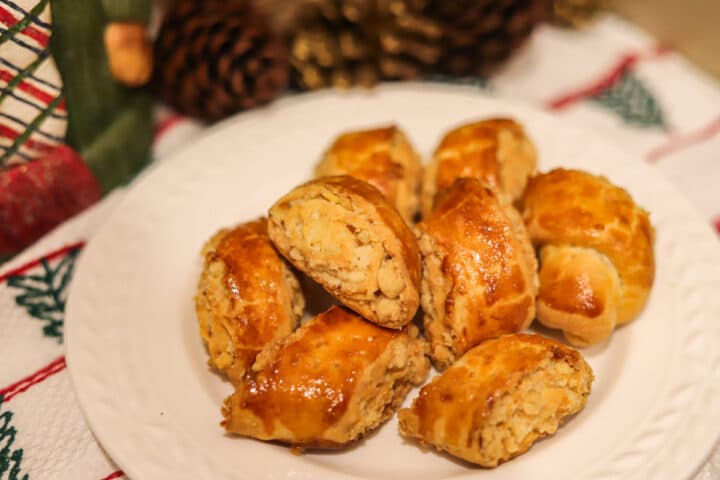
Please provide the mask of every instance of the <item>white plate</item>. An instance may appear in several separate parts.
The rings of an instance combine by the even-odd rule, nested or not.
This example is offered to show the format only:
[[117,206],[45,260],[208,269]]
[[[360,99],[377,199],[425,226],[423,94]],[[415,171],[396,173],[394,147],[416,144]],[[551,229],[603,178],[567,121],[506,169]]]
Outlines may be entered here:
[[[378,478],[418,480],[446,478],[521,479],[680,479],[689,477],[701,464],[720,432],[720,248],[711,231],[676,190],[656,172],[615,145],[527,107],[486,98],[471,88],[407,84],[383,87],[372,92],[323,92],[284,99],[270,107],[230,119],[139,180],[82,253],[67,304],[67,358],[75,388],[92,430],[114,460],[132,479],[311,479]],[[369,438],[345,452],[295,455],[282,446],[225,435],[219,426],[221,402],[232,388],[207,369],[205,351],[198,334],[192,301],[200,265],[200,246],[216,229],[262,215],[276,198],[307,178],[320,153],[335,135],[346,129],[398,122],[426,158],[442,134],[457,123],[498,114],[511,115],[523,123],[538,146],[542,171],[560,165],[604,174],[630,191],[638,203],[650,210],[657,232],[657,276],[650,302],[641,317],[615,333],[609,343],[583,351],[597,376],[586,408],[550,439],[538,443],[528,453],[493,470],[476,469],[429,450],[425,451],[399,437],[394,418]]]

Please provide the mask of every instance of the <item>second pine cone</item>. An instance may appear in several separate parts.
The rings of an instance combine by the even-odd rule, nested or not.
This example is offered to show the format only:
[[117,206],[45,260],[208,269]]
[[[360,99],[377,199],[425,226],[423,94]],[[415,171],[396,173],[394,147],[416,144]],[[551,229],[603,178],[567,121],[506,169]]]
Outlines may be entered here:
[[248,0],[178,0],[169,7],[160,29],[155,45],[155,59],[154,85],[159,96],[170,105],[181,112],[208,121],[215,121],[237,112],[269,102],[287,87],[289,76],[288,51],[282,39],[271,30],[265,17],[252,7]]

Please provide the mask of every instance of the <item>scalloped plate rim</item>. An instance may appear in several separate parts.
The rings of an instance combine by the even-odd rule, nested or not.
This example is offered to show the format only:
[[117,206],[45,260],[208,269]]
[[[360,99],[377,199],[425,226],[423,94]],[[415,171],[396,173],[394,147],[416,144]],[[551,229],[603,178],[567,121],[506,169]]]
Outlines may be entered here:
[[[502,110],[525,112],[534,117],[590,138],[596,137],[534,108],[502,99],[486,97],[473,87],[420,84],[383,85],[372,92],[355,92],[341,93],[325,91],[280,99],[271,106],[232,117],[211,128],[196,140],[173,153],[170,157],[182,157],[175,168],[186,168],[200,162],[187,152],[201,152],[203,146],[219,139],[232,136],[253,120],[262,122],[284,111],[325,99],[354,102],[359,98],[373,100],[416,92],[424,99],[446,94],[472,97]],[[86,278],[98,267],[91,263],[104,255],[98,249],[102,246],[92,238],[85,248],[76,267],[75,278],[85,280],[83,284],[72,282],[67,305],[67,360],[71,378],[84,414],[100,442],[127,472],[140,479],[142,474],[120,448],[107,429],[107,418],[98,402],[99,397],[97,388],[88,383],[88,365],[79,360],[83,354],[75,346],[81,337],[93,333],[79,325],[83,319],[83,289],[87,284]],[[119,212],[135,198],[144,195],[155,183],[172,172],[168,164],[173,163],[173,159],[167,159],[143,174],[133,184],[120,204],[100,228],[96,236],[113,228],[113,223],[123,216]],[[664,190],[672,191],[675,198],[681,200],[680,210],[685,210],[688,220],[697,229],[699,237],[706,243],[713,235],[710,229],[690,207],[688,203],[678,191],[657,174],[653,173],[653,181],[662,184]],[[720,428],[712,435],[705,435],[698,449],[697,464],[686,468],[688,473],[699,469],[720,435]],[[712,255],[720,259],[720,245],[715,245]],[[273,478],[278,475],[283,476],[283,472],[270,472]],[[649,167],[643,165],[639,170],[652,171]],[[713,411],[715,418],[720,418],[718,411]],[[523,461],[522,456],[512,462]],[[496,472],[504,471],[501,466]],[[519,115],[517,120],[524,121]],[[213,232],[206,232],[208,236]]]

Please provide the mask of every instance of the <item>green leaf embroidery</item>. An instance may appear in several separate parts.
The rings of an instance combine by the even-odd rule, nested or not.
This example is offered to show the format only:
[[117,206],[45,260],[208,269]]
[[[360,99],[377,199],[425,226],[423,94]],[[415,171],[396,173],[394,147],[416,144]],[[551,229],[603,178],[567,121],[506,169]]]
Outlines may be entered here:
[[80,249],[70,250],[54,267],[45,259],[41,260],[42,273],[12,276],[6,281],[9,287],[20,289],[24,292],[15,297],[16,304],[26,309],[31,316],[44,322],[43,331],[45,336],[56,338],[62,344],[63,336],[64,312],[68,285],[72,276],[75,261]]
[[662,110],[657,100],[639,78],[631,72],[626,72],[614,85],[593,97],[592,101],[616,113],[627,123],[642,127],[658,127],[666,130],[666,124]]
[[[29,480],[29,475],[26,473],[21,476],[21,467],[23,455],[23,449],[13,449],[13,446],[17,432],[16,428],[10,424],[14,413],[10,411],[0,412],[0,480]],[[0,408],[4,399],[0,394]]]

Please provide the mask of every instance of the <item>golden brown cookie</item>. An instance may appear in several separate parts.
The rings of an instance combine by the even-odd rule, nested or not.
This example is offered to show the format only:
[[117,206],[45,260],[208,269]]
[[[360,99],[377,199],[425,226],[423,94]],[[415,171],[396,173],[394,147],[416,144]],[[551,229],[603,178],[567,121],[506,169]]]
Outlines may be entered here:
[[339,301],[371,321],[388,328],[401,328],[411,321],[419,305],[420,257],[415,236],[397,211],[376,188],[367,183],[348,176],[336,176],[317,179],[295,188],[272,206],[269,212],[269,235],[278,250],[293,264],[320,284]]
[[540,288],[537,303],[537,319],[548,327],[562,329],[570,342],[579,346],[597,343],[608,337],[616,326],[629,322],[639,314],[646,302],[654,280],[655,266],[653,248],[653,231],[647,212],[636,205],[630,195],[604,178],[575,170],[558,169],[531,178],[522,203],[524,220],[533,243],[540,249]]
[[411,388],[425,379],[429,369],[422,341],[417,338],[417,329],[397,331],[383,328],[366,321],[350,310],[336,306],[304,324],[291,336],[262,352],[247,379],[225,402],[223,409],[225,429],[229,432],[265,440],[277,440],[295,445],[322,448],[336,448],[356,440],[377,427],[394,414]]
[[367,182],[376,187],[400,213],[408,223],[411,223],[419,205],[419,189],[422,169],[419,157],[402,131],[396,125],[390,127],[344,133],[337,138],[325,153],[315,170],[316,177],[343,175],[348,175]]
[[469,351],[446,371],[424,386],[410,408],[401,409],[398,414],[401,434],[473,463],[486,467],[493,467],[528,450],[537,439],[554,433],[565,418],[582,410],[590,392],[594,374],[577,350],[536,335],[513,334],[484,342]]
[[225,374],[234,383],[239,382],[247,369],[252,365],[258,352],[266,345],[291,333],[303,315],[304,301],[298,281],[288,266],[273,247],[267,234],[267,220],[263,218],[231,229],[224,229],[215,234],[206,244],[203,249],[204,264],[195,298],[196,309],[201,335],[207,346],[210,355],[209,364]]
[[433,159],[425,170],[423,181],[421,204],[423,216],[427,215],[432,209],[436,193],[451,186],[457,178],[477,178],[498,192],[509,197],[510,201],[514,201],[521,196],[528,179],[536,169],[536,151],[534,145],[517,122],[504,118],[495,118],[462,125],[447,133],[435,151]]
[[424,313],[425,335],[430,343],[430,353],[438,369],[444,369],[469,349],[486,339],[519,331],[529,326],[535,315],[535,300],[538,285],[535,254],[519,214],[513,207],[500,201],[493,191],[476,179],[462,178],[439,194],[436,207],[417,227],[423,264],[423,273],[421,287],[421,301]]

